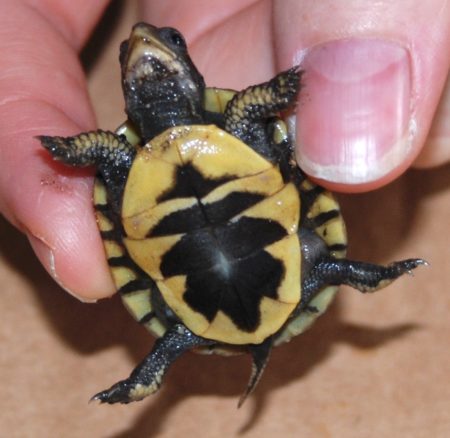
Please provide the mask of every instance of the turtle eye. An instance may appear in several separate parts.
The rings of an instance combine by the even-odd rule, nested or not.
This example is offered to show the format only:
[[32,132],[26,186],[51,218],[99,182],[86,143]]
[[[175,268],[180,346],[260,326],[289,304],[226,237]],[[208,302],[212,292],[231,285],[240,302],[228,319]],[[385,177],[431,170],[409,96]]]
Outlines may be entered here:
[[172,43],[178,47],[184,48],[186,47],[186,43],[183,36],[177,31],[173,31],[171,35],[171,39]]
[[174,46],[182,49],[186,49],[187,48],[185,40],[181,33],[175,29],[171,28],[166,28],[164,33],[166,34],[165,36],[167,40],[170,44]]

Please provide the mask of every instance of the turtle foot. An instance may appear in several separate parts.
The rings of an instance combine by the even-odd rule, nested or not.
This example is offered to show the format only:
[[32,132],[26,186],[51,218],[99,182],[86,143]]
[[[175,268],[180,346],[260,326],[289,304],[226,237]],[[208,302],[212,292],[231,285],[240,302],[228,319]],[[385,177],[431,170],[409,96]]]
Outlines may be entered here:
[[134,401],[138,401],[155,392],[158,390],[159,386],[155,384],[153,385],[144,385],[141,383],[135,382],[129,378],[116,383],[108,389],[100,392],[93,396],[90,401],[96,401],[102,404],[105,403],[112,404],[119,403],[126,404]]

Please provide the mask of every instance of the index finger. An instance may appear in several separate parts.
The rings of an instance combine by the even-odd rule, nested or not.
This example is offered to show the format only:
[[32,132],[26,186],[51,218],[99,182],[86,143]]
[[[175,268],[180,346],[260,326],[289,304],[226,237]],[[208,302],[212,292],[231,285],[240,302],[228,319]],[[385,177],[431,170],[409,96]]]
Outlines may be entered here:
[[83,0],[76,3],[61,3],[29,5],[24,2],[6,1],[0,5],[0,26],[2,30],[0,68],[2,72],[0,80],[0,160],[3,164],[0,176],[0,211],[13,223],[27,234],[34,249],[44,266],[61,285],[76,294],[88,299],[112,293],[112,285],[103,256],[98,260],[103,251],[90,205],[91,195],[91,178],[87,173],[74,172],[53,163],[33,137],[40,134],[65,135],[94,128],[95,119],[87,94],[84,75],[77,54],[85,41],[107,2],[91,2]]

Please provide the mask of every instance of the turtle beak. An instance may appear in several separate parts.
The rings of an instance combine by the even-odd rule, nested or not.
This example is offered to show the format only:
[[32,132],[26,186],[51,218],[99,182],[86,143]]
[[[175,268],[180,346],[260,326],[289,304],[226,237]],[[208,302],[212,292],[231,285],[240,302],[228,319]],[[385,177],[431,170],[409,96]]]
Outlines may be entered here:
[[146,23],[137,23],[132,29],[131,35],[127,41],[122,44],[121,55],[121,62],[124,81],[150,79],[155,80],[165,76],[165,72],[169,72],[177,56],[160,38],[158,34],[158,28]]
[[131,45],[137,47],[143,44],[153,48],[155,51],[159,51],[169,53],[173,53],[161,40],[159,36],[159,28],[147,23],[141,22],[134,25],[132,29],[130,37]]

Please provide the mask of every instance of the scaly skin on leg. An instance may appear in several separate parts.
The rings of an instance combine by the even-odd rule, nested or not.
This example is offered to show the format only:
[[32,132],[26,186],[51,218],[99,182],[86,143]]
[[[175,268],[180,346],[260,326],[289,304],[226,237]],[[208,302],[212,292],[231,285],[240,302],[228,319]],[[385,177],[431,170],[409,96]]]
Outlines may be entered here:
[[209,345],[215,342],[196,336],[181,324],[177,324],[166,332],[162,338],[157,339],[153,348],[149,355],[134,369],[129,378],[120,381],[107,390],[102,391],[94,396],[91,400],[97,400],[102,403],[127,403],[140,400],[151,394],[156,392],[160,387],[163,378],[170,365],[183,353],[195,347]]
[[385,266],[344,259],[336,259],[329,257],[317,262],[313,267],[305,280],[302,289],[302,307],[306,307],[309,302],[320,289],[327,285],[340,285],[345,284],[355,288],[361,292],[373,292],[385,287],[400,276],[411,271],[421,265],[425,265],[428,263],[421,259],[408,259],[391,263],[390,265]]
[[124,185],[130,168],[136,154],[136,148],[128,142],[124,135],[118,135],[110,131],[99,130],[82,133],[72,137],[44,136],[37,136],[42,144],[51,154],[55,159],[62,162],[67,165],[75,167],[95,166],[104,179],[107,188],[110,195],[110,202],[113,203],[113,208],[117,210]]
[[225,122],[225,130],[248,144],[247,138],[251,131],[256,129],[259,125],[264,123],[269,118],[275,116],[281,111],[288,109],[294,104],[300,88],[300,81],[302,73],[297,66],[276,75],[271,81],[249,87],[244,90],[237,93],[228,104],[225,110],[224,116]]
[[71,137],[43,136],[37,137],[54,158],[68,165],[76,167],[82,167],[92,165],[99,165],[115,167],[130,167],[136,151],[134,147],[129,143],[125,137],[109,131],[99,130],[95,131],[83,133]]

